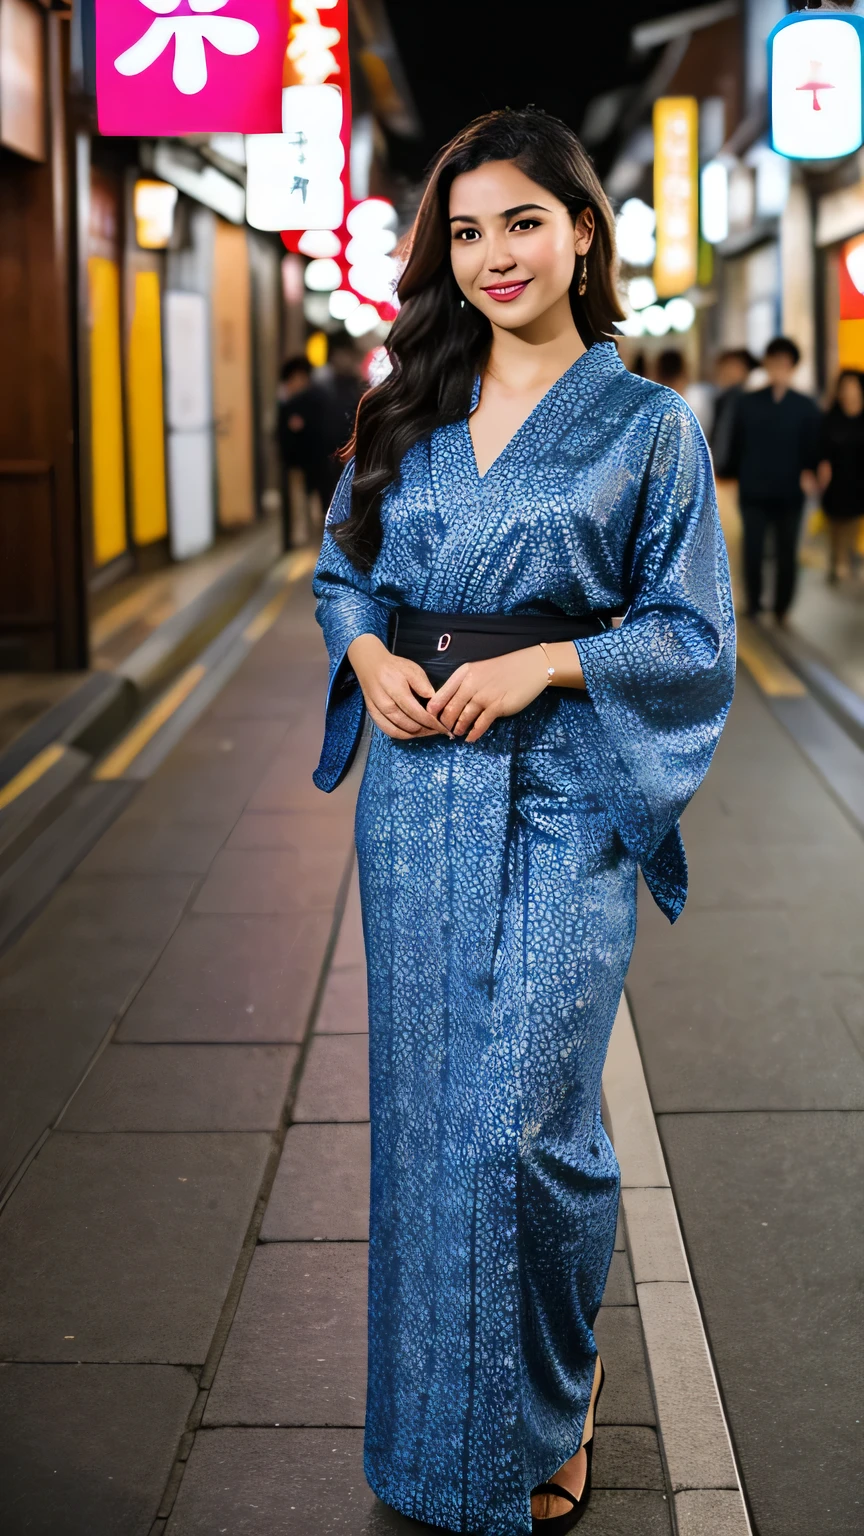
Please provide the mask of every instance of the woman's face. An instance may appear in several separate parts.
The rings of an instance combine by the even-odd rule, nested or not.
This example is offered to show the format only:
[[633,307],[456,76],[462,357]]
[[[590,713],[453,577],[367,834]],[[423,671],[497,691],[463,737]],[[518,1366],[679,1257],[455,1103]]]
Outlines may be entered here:
[[838,386],[838,400],[844,413],[850,416],[858,416],[864,409],[864,393],[861,382],[857,376],[851,375],[845,375],[840,380]]
[[590,249],[595,224],[591,210],[585,210],[574,225],[565,205],[509,161],[496,161],[456,177],[450,191],[451,260],[454,276],[463,296],[497,326],[511,330],[524,328],[557,306],[569,312],[569,293],[578,259]]

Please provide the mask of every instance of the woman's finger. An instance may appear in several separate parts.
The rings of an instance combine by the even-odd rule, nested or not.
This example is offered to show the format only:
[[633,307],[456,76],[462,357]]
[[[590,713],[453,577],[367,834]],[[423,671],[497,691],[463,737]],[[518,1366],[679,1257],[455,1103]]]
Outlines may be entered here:
[[405,668],[405,675],[411,689],[423,699],[430,699],[435,693],[434,687],[423,669],[416,663],[403,658],[403,664]]
[[410,735],[418,735],[431,729],[437,734],[437,722],[433,727],[431,722],[416,719],[403,708],[400,703],[391,696],[381,694],[375,698],[375,703],[380,713],[391,722]]
[[465,735],[474,722],[483,711],[483,705],[475,697],[464,706],[453,728],[453,734],[458,736]]
[[444,706],[440,713],[439,717],[444,724],[452,731],[461,713],[474,697],[474,687],[466,677],[462,685],[449,701]]
[[477,741],[488,729],[498,716],[494,706],[489,706],[480,713],[473,726],[464,739],[469,743]]
[[456,669],[439,689],[432,695],[426,706],[429,713],[440,717],[441,711],[452,698],[459,688],[465,677],[468,669],[468,663],[464,663]]
[[367,700],[367,709],[375,725],[387,735],[395,739],[408,741],[435,734],[431,729],[419,730],[415,728],[405,730],[400,728],[377,708],[372,701]]
[[430,716],[425,705],[412,692],[408,679],[404,679],[401,684],[392,688],[391,695],[394,702],[403,712],[420,725],[427,729],[431,726],[436,734],[449,734],[445,726],[441,725],[436,716]]

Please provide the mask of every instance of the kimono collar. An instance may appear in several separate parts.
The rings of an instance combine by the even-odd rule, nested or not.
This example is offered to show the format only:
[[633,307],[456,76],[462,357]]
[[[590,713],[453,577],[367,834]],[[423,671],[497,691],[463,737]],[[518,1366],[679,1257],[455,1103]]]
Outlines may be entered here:
[[[582,404],[590,403],[614,376],[627,371],[614,341],[595,343],[560,376],[548,393],[563,387],[569,387]],[[478,371],[473,382],[469,415],[476,409],[480,399],[481,377]]]

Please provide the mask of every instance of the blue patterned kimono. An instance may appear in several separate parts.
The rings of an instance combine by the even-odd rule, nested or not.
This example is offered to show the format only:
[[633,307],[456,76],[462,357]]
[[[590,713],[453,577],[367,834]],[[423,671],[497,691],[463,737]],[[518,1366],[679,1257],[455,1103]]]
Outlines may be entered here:
[[[442,427],[408,453],[383,505],[384,544],[370,576],[359,575],[326,531],[313,583],[331,662],[325,742],[314,782],[330,791],[347,771],[361,732],[365,708],[345,650],[364,631],[386,640],[389,610],[403,603],[437,612],[582,614],[591,609],[628,610],[620,627],[577,642],[588,691],[548,689],[518,716],[500,720],[475,744],[435,737],[404,743],[374,729],[357,807],[356,834],[369,981],[372,1166],[366,1476],[380,1499],[411,1517],[457,1532],[518,1536],[531,1531],[530,1491],[579,1449],[597,1355],[592,1331],[614,1246],[619,1170],[600,1117],[601,1072],[634,938],[637,863],[659,905],[673,921],[686,899],[686,868],[677,820],[705,774],[729,707],[734,673],[734,618],[709,458],[699,426],[679,395],[630,374],[608,342],[594,346],[556,382],[484,476],[478,475],[467,420]],[[333,500],[328,526],[349,513],[350,465]]]

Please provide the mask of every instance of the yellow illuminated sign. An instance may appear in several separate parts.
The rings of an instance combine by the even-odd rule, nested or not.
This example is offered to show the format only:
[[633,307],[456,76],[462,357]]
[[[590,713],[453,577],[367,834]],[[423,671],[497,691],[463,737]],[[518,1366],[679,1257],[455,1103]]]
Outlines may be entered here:
[[654,281],[659,297],[666,298],[680,294],[696,283],[698,262],[698,104],[692,97],[666,97],[655,101],[653,116],[654,148],[654,194],[656,218],[656,254],[654,266]]

